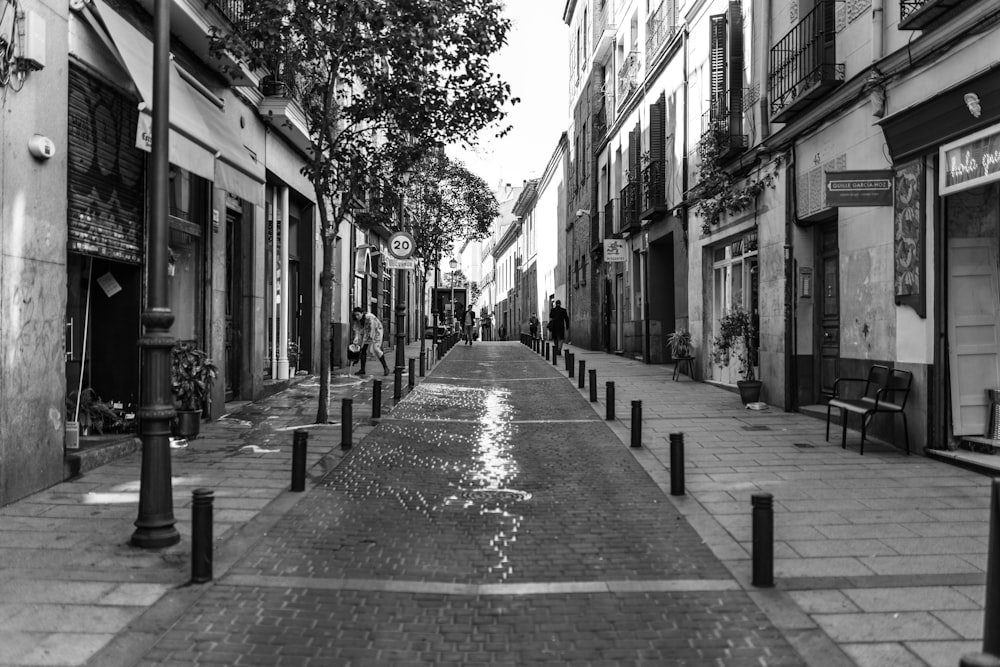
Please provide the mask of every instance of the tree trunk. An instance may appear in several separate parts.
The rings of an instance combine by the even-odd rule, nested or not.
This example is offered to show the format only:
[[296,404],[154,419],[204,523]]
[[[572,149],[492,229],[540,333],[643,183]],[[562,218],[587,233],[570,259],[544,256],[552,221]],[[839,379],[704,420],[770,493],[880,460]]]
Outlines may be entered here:
[[[329,390],[331,364],[334,287],[334,268],[336,252],[336,234],[322,233],[323,253],[322,259],[323,267],[320,278],[321,288],[320,321],[320,339],[319,392],[316,423],[321,424],[329,423]],[[326,230],[328,223],[326,211],[320,211],[322,229]]]

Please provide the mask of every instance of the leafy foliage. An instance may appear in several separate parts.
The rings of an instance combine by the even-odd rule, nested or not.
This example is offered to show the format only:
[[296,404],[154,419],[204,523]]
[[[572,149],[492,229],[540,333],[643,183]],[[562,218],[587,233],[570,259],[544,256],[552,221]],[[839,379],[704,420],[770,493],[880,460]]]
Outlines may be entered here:
[[701,197],[692,209],[702,220],[702,232],[707,235],[711,233],[713,226],[718,225],[723,213],[734,214],[746,210],[755,204],[758,197],[766,188],[774,186],[779,164],[775,162],[773,169],[762,175],[747,180],[745,185],[737,187],[737,179],[723,167],[721,157],[729,135],[725,130],[714,129],[707,132],[698,143],[698,147],[701,163],[699,176]]
[[723,366],[728,366],[734,351],[737,355],[740,365],[740,372],[744,380],[755,380],[754,368],[757,358],[758,332],[754,315],[742,308],[735,308],[720,318],[718,333],[714,339],[712,356],[714,363]]
[[171,388],[178,408],[182,410],[202,410],[205,399],[211,391],[218,374],[218,370],[205,351],[197,348],[192,342],[180,341],[173,347],[171,374]]
[[[490,70],[489,58],[505,44],[510,23],[503,15],[503,0],[335,0],[292,2],[285,0],[244,0],[244,14],[235,33],[214,35],[213,50],[226,50],[284,85],[302,109],[312,143],[310,156],[303,168],[317,196],[323,246],[320,321],[332,323],[335,244],[341,222],[352,218],[364,199],[358,193],[369,192],[372,206],[362,224],[394,225],[399,218],[399,190],[416,160],[428,150],[451,143],[475,145],[477,132],[493,125],[501,136],[510,128],[499,127],[508,105],[518,102],[510,93],[509,86]],[[330,339],[321,335],[318,423],[328,422]]]
[[671,355],[674,359],[692,356],[693,349],[692,336],[690,331],[684,328],[680,328],[670,333],[667,340],[667,343],[671,350]]

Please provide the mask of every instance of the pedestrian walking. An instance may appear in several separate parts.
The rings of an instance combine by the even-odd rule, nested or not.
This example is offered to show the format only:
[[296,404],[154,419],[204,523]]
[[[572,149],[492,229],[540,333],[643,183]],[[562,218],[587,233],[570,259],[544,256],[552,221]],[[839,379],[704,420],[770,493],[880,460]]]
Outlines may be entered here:
[[532,339],[537,338],[538,336],[539,326],[540,322],[538,317],[533,313],[529,319],[529,332]]
[[388,376],[390,372],[386,362],[382,348],[383,327],[381,322],[374,314],[364,312],[361,307],[353,307],[351,327],[354,334],[353,344],[360,346],[360,369],[357,375],[362,376],[366,375],[365,368],[369,346],[376,357],[380,361],[384,371],[384,376]]
[[556,356],[560,355],[561,348],[569,327],[569,320],[567,311],[561,305],[561,300],[556,300],[555,305],[550,311],[547,327],[551,334],[553,342],[553,351]]
[[472,345],[473,341],[476,323],[476,315],[472,306],[470,305],[463,316],[462,322],[467,345]]

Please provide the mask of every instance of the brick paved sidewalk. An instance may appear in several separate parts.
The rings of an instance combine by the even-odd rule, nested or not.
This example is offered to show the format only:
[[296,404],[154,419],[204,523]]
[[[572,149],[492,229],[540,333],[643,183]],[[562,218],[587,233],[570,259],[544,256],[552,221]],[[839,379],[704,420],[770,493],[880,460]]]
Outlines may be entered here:
[[[133,454],[0,509],[0,665],[80,665],[100,653],[95,665],[115,665],[158,636],[165,620],[184,609],[177,601],[196,597],[199,588],[177,589],[190,579],[190,506],[192,490],[203,486],[214,491],[215,573],[223,573],[250,542],[302,496],[286,493],[290,484],[292,430],[305,427],[309,434],[307,463],[313,484],[341,459],[340,399],[353,396],[354,441],[359,442],[373,427],[369,412],[373,382],[348,376],[348,369],[334,369],[331,385],[330,418],[335,424],[314,425],[319,383],[313,375],[298,379],[290,388],[253,404],[234,404],[232,413],[218,421],[202,425],[200,437],[172,452],[173,508],[181,542],[163,550],[141,550],[128,545],[137,515],[141,454]],[[393,410],[391,375],[383,385],[382,413]],[[150,611],[169,591],[183,591],[171,604]],[[407,347],[406,358],[419,358],[418,340]]]
[[651,366],[627,358],[568,347],[597,373],[599,402],[593,407],[604,416],[605,382],[615,382],[618,421],[615,430],[625,447],[630,441],[630,401],[642,400],[642,450],[634,450],[636,457],[669,495],[669,433],[684,433],[686,497],[669,497],[739,580],[749,588],[751,569],[751,495],[765,491],[774,497],[776,591],[753,594],[812,665],[816,658],[805,639],[818,630],[836,642],[855,664],[865,667],[900,665],[955,667],[962,655],[982,650],[986,558],[989,528],[990,478],[976,473],[875,442],[859,456],[860,433],[849,431],[846,451],[839,446],[839,431],[826,443],[824,420],[771,408],[760,412],[743,409],[737,394],[706,383],[672,379],[672,366]]

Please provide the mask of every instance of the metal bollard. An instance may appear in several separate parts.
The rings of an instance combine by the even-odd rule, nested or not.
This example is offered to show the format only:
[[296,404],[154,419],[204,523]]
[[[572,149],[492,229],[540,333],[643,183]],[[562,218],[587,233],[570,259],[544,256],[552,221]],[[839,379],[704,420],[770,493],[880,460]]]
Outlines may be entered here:
[[402,368],[397,366],[394,370],[394,382],[393,399],[396,401],[400,400],[401,396],[402,374]]
[[773,496],[769,493],[752,494],[752,585],[759,587],[773,587],[774,583],[773,576]]
[[960,662],[960,667],[1000,667],[1000,657],[993,656],[986,654],[968,654],[961,657]]
[[984,629],[983,652],[1000,658],[1000,609],[1000,478],[994,478],[992,483],[990,523],[990,533],[988,547],[987,565],[986,596],[984,615]]
[[213,519],[212,515],[214,498],[213,490],[200,488],[193,491],[192,498],[192,532],[191,583],[203,583],[213,580]]
[[609,380],[606,384],[606,420],[610,421],[615,420],[615,383]]
[[545,361],[549,361],[550,359],[550,344],[547,342],[545,342],[544,347],[544,357]]
[[377,379],[373,381],[372,408],[372,418],[376,419],[381,417],[382,382],[383,381]]
[[554,347],[553,348],[552,360],[553,366],[558,366],[558,364],[559,356]]
[[595,403],[598,401],[597,394],[597,385],[596,370],[592,368],[589,372],[589,394],[590,402]]
[[631,413],[631,448],[641,448],[642,405],[642,402],[634,399],[631,403],[632,408]]
[[408,387],[413,388],[415,384],[415,359],[411,358],[408,361]]
[[681,496],[685,495],[684,463],[684,448],[683,433],[671,433],[669,437],[670,441],[670,460],[671,482],[671,495],[676,496]]
[[568,377],[571,379],[574,378],[575,366],[575,357],[573,353],[566,353]]
[[421,351],[419,357],[419,377],[425,377],[426,365],[426,353],[423,351]]
[[353,417],[352,413],[353,399],[349,398],[343,398],[341,416],[342,424],[341,449],[345,451],[351,449],[353,437],[352,429],[353,425]]
[[578,388],[582,390],[585,386],[586,373],[585,372],[586,368],[586,364],[585,360],[580,360],[578,363]]
[[308,438],[308,432],[303,429],[296,429],[293,433],[292,466],[291,477],[291,486],[290,490],[293,492],[303,492],[305,489],[307,442]]

